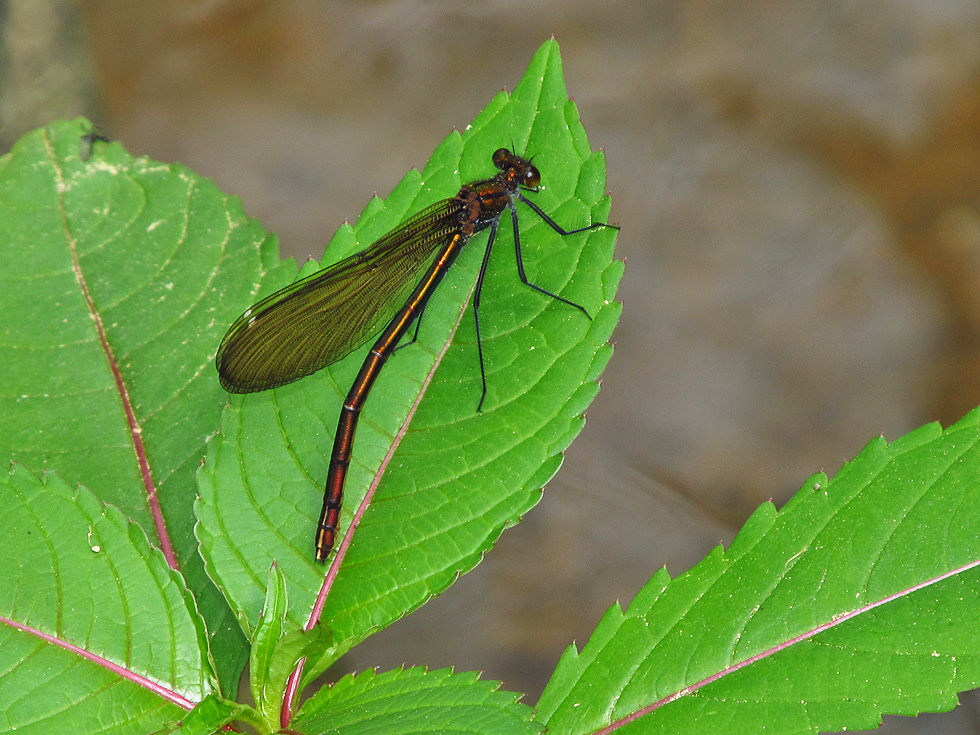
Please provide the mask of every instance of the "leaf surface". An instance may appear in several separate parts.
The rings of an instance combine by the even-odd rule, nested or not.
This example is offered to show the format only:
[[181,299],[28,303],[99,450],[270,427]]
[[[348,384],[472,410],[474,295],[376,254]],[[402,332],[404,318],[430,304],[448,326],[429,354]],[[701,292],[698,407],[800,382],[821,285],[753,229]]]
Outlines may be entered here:
[[18,464],[0,479],[2,536],[0,567],[6,571],[0,589],[0,713],[0,730],[27,735],[151,732],[185,716],[185,707],[217,691],[217,682],[207,657],[207,633],[181,577],[170,569],[160,551],[151,548],[143,531],[111,506],[102,505],[85,487],[71,488],[52,473],[40,479]]
[[291,727],[303,732],[336,735],[351,735],[383,732],[387,735],[409,735],[415,733],[453,733],[479,735],[535,735],[543,730],[530,720],[532,710],[517,701],[518,695],[497,689],[498,682],[482,681],[473,673],[454,674],[448,669],[429,672],[419,668],[378,673],[369,671],[356,676],[348,676],[308,700]]
[[979,409],[945,431],[929,424],[890,444],[879,437],[832,479],[816,474],[782,510],[763,504],[725,552],[721,547],[688,572],[672,580],[661,570],[623,612],[617,605],[609,610],[582,651],[569,647],[539,702],[536,717],[554,733],[757,733],[808,733],[875,728],[883,715],[949,710],[957,704],[956,693],[975,687],[980,679],[980,634],[975,623],[980,611],[980,416]]
[[185,168],[128,155],[118,143],[89,142],[88,159],[82,160],[84,137],[91,125],[81,120],[56,123],[26,135],[0,162],[0,245],[4,266],[0,279],[0,307],[4,315],[0,345],[0,454],[38,470],[54,469],[69,483],[81,483],[145,528],[156,546],[172,549],[209,623],[225,681],[232,691],[245,660],[244,641],[224,600],[205,577],[193,533],[194,474],[227,399],[213,370],[213,355],[227,322],[249,303],[256,278],[280,267],[274,241],[242,213],[239,203]]

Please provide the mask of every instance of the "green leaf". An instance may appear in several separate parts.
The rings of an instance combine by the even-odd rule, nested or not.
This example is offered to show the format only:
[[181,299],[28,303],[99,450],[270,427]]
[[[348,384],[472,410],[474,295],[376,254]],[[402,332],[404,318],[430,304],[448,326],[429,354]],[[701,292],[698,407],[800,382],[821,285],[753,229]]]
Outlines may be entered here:
[[[621,309],[613,300],[622,265],[611,258],[615,231],[607,228],[562,238],[520,204],[522,246],[527,274],[532,281],[586,307],[593,318],[522,285],[517,278],[509,222],[502,224],[483,293],[481,316],[489,391],[483,413],[477,413],[481,379],[471,310],[463,311],[473,289],[487,234],[474,237],[428,304],[417,343],[396,352],[378,379],[359,425],[344,501],[343,533],[372,483],[379,483],[325,603],[323,619],[333,630],[333,649],[307,668],[314,675],[360,639],[416,608],[474,566],[507,526],[514,524],[540,498],[541,488],[560,466],[562,452],[584,425],[582,414],[598,390],[597,379],[612,351],[608,341]],[[289,620],[304,625],[326,570],[313,562],[313,534],[320,508],[327,464],[341,404],[369,345],[348,358],[304,380],[274,391],[233,397],[199,477],[198,533],[209,570],[240,612],[244,627],[261,609],[267,568],[275,560],[290,588]],[[565,91],[557,45],[549,40],[535,56],[526,75],[510,96],[501,92],[462,135],[453,133],[439,146],[423,172],[411,171],[385,201],[374,199],[354,227],[343,226],[328,247],[324,265],[366,246],[422,207],[456,193],[463,182],[492,176],[491,153],[503,145],[532,156],[542,173],[542,191],[527,195],[561,224],[570,228],[607,220],[610,203],[603,190],[603,155],[591,152],[576,111]],[[285,284],[279,278],[262,281],[262,295]]]
[[[58,123],[26,135],[0,163],[0,250],[4,266],[0,279],[0,309],[4,315],[0,355],[0,414],[4,418],[0,454],[39,469],[56,469],[65,480],[85,484],[102,500],[113,504],[146,529],[157,546],[170,544],[209,624],[226,689],[234,691],[245,657],[244,640],[225,602],[205,577],[193,534],[194,475],[226,400],[210,360],[225,327],[253,297],[248,292],[258,275],[279,267],[274,242],[241,212],[240,204],[185,168],[130,156],[119,145],[88,141],[89,160],[83,161],[84,138],[92,125],[82,120]],[[150,507],[159,498],[162,516]]]
[[583,650],[568,648],[538,705],[537,717],[552,733],[591,733],[607,727],[618,733],[754,732],[807,733],[874,728],[883,715],[949,710],[956,705],[956,694],[980,683],[980,533],[980,410],[974,411],[948,430],[930,424],[889,445],[878,438],[832,480],[815,475],[780,512],[767,503],[756,512],[726,552],[719,548],[694,568],[673,581],[661,570],[623,613],[618,606],[610,609]]
[[258,714],[249,707],[224,699],[217,695],[209,695],[190,712],[185,715],[177,727],[172,731],[180,735],[210,735],[234,720],[243,720],[255,723],[261,722]]
[[287,602],[285,580],[277,566],[273,564],[269,571],[265,603],[258,623],[255,627],[250,654],[250,676],[252,695],[258,708],[270,723],[275,721],[281,703],[270,699],[268,695],[269,687],[278,684],[284,685],[284,681],[274,682],[269,680],[269,669],[276,646],[286,632],[286,608]]
[[263,719],[275,729],[279,719],[288,678],[300,659],[312,650],[322,651],[328,635],[328,628],[317,625],[310,631],[304,631],[286,620],[287,596],[285,579],[277,566],[270,568],[266,592],[266,600],[262,613],[254,630],[250,659],[250,679],[252,695]]
[[194,603],[180,576],[169,568],[162,554],[150,547],[144,532],[111,506],[102,505],[86,488],[70,488],[52,473],[40,479],[17,464],[0,478],[1,534],[0,567],[5,573],[0,589],[0,703],[0,731],[42,735],[57,732],[85,734],[150,732],[184,716],[185,708],[217,690],[217,682],[208,659],[206,633]]
[[323,689],[306,702],[290,727],[300,732],[346,735],[358,733],[384,733],[388,735],[423,733],[470,733],[512,735],[541,733],[543,728],[530,721],[532,710],[517,701],[519,695],[497,690],[498,682],[482,681],[473,673],[454,674],[448,669],[428,672],[420,667],[377,674],[372,671],[345,677],[329,688]]

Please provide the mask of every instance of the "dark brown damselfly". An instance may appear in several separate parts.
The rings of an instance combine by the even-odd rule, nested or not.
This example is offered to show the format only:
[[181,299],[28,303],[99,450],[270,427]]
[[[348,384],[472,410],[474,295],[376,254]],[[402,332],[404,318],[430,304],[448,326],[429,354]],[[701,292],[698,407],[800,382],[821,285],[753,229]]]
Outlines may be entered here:
[[[500,172],[493,178],[464,185],[454,197],[435,203],[410,218],[365,249],[275,293],[246,310],[231,326],[217,350],[216,363],[222,386],[233,394],[260,391],[288,384],[342,359],[365,342],[387,319],[391,319],[371,349],[344,402],[330,460],[321,515],[315,535],[315,558],[322,563],[329,557],[338,529],[343,492],[359,415],[382,368],[412,323],[418,320],[428,300],[463,247],[474,234],[489,227],[490,231],[473,298],[482,383],[481,410],[487,390],[479,321],[480,296],[489,258],[504,209],[511,211],[519,280],[541,293],[577,309],[590,318],[585,308],[530,282],[525,275],[521,252],[516,201],[523,202],[562,237],[611,225],[600,223],[566,231],[520,191],[536,192],[541,180],[539,170],[529,161],[501,147],[491,157]],[[434,259],[400,309],[397,298],[435,253]]]

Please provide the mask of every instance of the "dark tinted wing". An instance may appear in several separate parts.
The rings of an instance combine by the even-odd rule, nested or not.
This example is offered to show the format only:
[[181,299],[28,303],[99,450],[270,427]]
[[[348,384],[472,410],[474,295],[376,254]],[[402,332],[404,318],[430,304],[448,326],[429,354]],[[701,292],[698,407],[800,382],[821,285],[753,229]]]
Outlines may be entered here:
[[455,199],[447,199],[432,205],[404,222],[364,250],[290,285],[255,304],[233,323],[219,346],[216,362],[222,386],[230,392],[242,393],[259,391],[287,384],[341,359],[358,347],[392,317],[410,288],[420,280],[420,271],[436,250],[458,231],[461,207]]

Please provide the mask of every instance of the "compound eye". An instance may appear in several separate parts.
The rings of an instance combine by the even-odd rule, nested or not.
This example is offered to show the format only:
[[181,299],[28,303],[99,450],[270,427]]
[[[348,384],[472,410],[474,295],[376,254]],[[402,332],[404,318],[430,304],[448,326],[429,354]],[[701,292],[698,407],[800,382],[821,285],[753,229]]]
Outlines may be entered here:
[[495,166],[500,170],[506,169],[512,157],[511,152],[506,148],[499,148],[493,154],[492,159]]
[[527,168],[524,173],[522,185],[526,188],[531,189],[536,189],[540,183],[540,173],[535,166],[528,164]]

